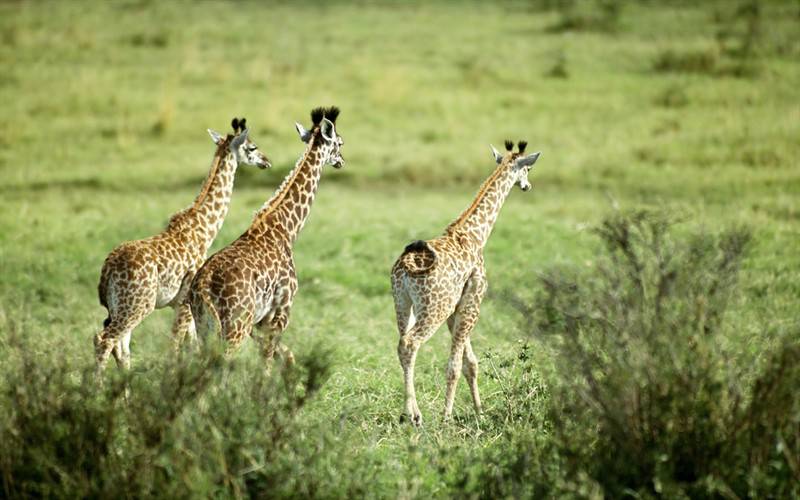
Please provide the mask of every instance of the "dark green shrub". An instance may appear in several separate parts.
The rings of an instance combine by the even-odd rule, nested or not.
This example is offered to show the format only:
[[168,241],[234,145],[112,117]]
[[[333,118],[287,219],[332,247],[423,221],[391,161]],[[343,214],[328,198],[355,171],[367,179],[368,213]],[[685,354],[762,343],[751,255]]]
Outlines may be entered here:
[[[762,5],[757,1],[747,0],[735,8],[717,12],[714,19],[718,27],[715,36],[716,48],[692,49],[680,49],[668,48],[658,53],[653,62],[653,69],[657,72],[693,73],[717,76],[730,76],[740,78],[753,78],[761,73],[762,66],[760,57],[766,50],[762,24]],[[729,7],[735,4],[725,5]]]
[[677,84],[673,84],[668,86],[660,93],[656,96],[655,103],[658,105],[667,108],[679,108],[684,107],[689,104],[689,99],[685,87]]
[[554,61],[552,65],[545,74],[545,76],[555,78],[566,79],[570,76],[567,67],[567,61],[566,56],[563,50],[557,52],[554,58]]
[[[308,433],[298,415],[328,377],[329,355],[320,351],[299,360],[298,367],[268,375],[261,364],[237,360],[225,361],[217,345],[195,356],[166,359],[144,367],[127,376],[110,366],[101,385],[94,380],[94,366],[77,366],[54,350],[34,353],[31,344],[13,332],[0,352],[3,382],[0,397],[0,442],[0,477],[4,497],[131,497],[154,496],[177,498],[213,496],[269,495],[275,497],[320,495],[314,489],[315,481],[337,484],[332,475],[320,474],[317,464],[332,460],[331,435],[327,428]],[[132,393],[126,400],[124,387],[130,387]]]
[[559,20],[549,28],[549,32],[558,33],[569,31],[589,31],[610,33],[618,30],[623,6],[623,2],[616,0],[563,0],[554,4],[559,14]]
[[544,336],[555,349],[560,376],[551,384],[550,417],[554,441],[570,484],[577,488],[598,485],[606,496],[782,497],[800,494],[797,481],[799,404],[793,388],[800,376],[800,348],[796,336],[771,355],[768,366],[759,373],[723,347],[727,331],[726,311],[751,234],[743,229],[726,230],[718,235],[701,233],[678,238],[673,219],[662,214],[643,211],[611,216],[596,230],[606,250],[589,274],[557,269],[542,276],[543,291],[531,307],[523,307],[533,335]]
[[658,72],[690,73],[711,74],[715,74],[718,64],[718,55],[714,50],[708,49],[675,50],[670,48],[662,51],[658,53],[653,63],[653,69]]

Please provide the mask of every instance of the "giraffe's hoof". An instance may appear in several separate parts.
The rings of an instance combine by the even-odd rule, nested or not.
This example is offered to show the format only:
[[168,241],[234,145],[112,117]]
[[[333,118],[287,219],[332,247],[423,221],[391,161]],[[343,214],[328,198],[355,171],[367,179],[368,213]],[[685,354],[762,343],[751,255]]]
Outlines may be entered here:
[[411,422],[415,427],[422,427],[422,414],[418,413],[408,414],[410,413],[400,413],[400,423],[405,424],[407,420]]
[[399,418],[399,423],[404,424],[407,419],[416,427],[422,427],[422,418],[420,413],[416,413],[412,414],[402,413]]

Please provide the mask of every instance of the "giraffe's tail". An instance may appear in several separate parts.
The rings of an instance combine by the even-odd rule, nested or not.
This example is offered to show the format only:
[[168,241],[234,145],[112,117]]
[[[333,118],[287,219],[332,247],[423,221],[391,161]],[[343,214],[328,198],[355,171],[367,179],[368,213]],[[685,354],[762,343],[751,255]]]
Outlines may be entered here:
[[421,240],[417,240],[406,246],[403,252],[396,262],[395,267],[401,267],[404,271],[410,275],[421,275],[426,273],[435,267],[437,260],[437,256],[435,250],[425,241]]
[[107,293],[108,286],[107,285],[107,281],[108,279],[106,271],[106,267],[105,264],[101,272],[101,276],[98,285],[98,298],[101,306],[108,308]]
[[103,322],[103,329],[107,328],[111,322],[108,296],[109,284],[109,279],[105,264],[104,265],[98,285],[98,298],[102,307],[106,308],[108,315]]

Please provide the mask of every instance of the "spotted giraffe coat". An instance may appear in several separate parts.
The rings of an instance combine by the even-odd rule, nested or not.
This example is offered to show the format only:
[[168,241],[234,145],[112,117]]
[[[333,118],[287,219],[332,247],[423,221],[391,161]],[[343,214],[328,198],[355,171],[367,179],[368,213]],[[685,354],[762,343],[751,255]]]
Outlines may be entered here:
[[[318,187],[323,165],[328,161],[340,168],[343,163],[339,151],[342,141],[337,135],[332,142],[323,140],[320,125],[322,117],[311,114],[316,127],[303,138],[308,144],[306,151],[273,196],[256,214],[252,224],[237,240],[208,259],[193,279],[188,299],[196,323],[199,336],[206,337],[212,332],[218,332],[229,345],[229,351],[235,350],[247,335],[252,335],[260,343],[264,356],[271,357],[278,345],[278,336],[288,325],[290,309],[298,286],[292,250],[293,244],[307,219]],[[334,121],[338,111],[325,110]],[[254,324],[259,332],[252,331]]]
[[240,160],[264,168],[270,166],[269,161],[247,137],[244,121],[233,120],[234,128],[241,126],[241,133],[224,137],[210,131],[217,145],[212,166],[199,194],[192,205],[172,216],[164,231],[149,238],[122,243],[111,252],[104,261],[98,286],[99,302],[109,311],[103,330],[94,338],[95,348],[99,369],[103,366],[108,356],[113,353],[118,362],[125,366],[129,363],[129,343],[132,330],[155,309],[170,306],[177,311],[172,333],[178,337],[192,329],[190,310],[182,305],[192,277],[204,260],[207,251],[222,226],[230,201],[235,173]]

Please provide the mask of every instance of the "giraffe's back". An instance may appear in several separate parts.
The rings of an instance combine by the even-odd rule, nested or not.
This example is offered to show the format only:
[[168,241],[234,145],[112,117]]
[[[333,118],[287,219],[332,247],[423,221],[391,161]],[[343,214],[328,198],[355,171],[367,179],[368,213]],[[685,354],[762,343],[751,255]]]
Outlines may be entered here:
[[156,296],[156,307],[163,307],[172,303],[179,291],[184,278],[202,261],[202,255],[193,243],[176,239],[172,234],[165,232],[146,239],[124,242],[114,249],[107,257],[103,265],[98,290],[101,305],[108,307],[109,298],[112,288],[123,286],[130,289],[154,288]]

